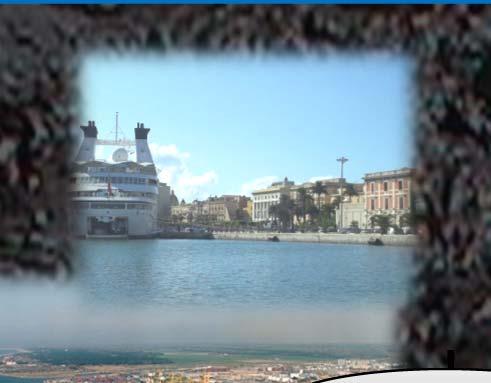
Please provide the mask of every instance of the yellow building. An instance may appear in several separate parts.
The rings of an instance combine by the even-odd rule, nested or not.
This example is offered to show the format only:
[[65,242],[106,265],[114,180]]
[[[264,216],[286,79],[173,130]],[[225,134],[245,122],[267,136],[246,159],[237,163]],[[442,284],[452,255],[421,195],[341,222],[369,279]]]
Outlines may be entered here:
[[246,208],[245,206],[244,210],[246,213],[249,221],[250,220],[251,220],[253,212],[253,204],[254,206],[252,199],[248,199],[247,201]]

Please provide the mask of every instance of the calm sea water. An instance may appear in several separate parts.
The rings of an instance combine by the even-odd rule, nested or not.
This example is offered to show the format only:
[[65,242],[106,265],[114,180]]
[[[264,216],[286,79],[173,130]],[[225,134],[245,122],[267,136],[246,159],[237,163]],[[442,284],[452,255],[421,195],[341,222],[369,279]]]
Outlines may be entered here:
[[0,299],[4,308],[0,317],[0,347],[53,347],[60,348],[93,347],[127,347],[131,350],[146,347],[202,346],[219,345],[257,347],[261,345],[315,345],[341,343],[391,344],[397,310],[405,301],[412,268],[411,249],[402,247],[241,241],[171,240],[98,241],[77,241],[75,248],[78,258],[77,274],[70,283],[12,283],[3,282],[0,289]]
[[0,383],[43,383],[45,379],[39,378],[18,378],[0,375]]
[[297,307],[370,306],[399,304],[404,301],[411,272],[411,249],[402,247],[296,243],[279,243],[246,241],[166,240],[110,241],[86,240],[75,244],[80,264],[75,283],[86,302],[117,306],[214,307]]

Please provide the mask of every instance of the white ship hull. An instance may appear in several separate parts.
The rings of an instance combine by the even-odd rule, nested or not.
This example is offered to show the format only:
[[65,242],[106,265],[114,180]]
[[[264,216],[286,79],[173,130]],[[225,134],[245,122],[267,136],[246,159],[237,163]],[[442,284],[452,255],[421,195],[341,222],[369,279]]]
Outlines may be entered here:
[[72,232],[76,237],[89,238],[126,238],[152,236],[156,234],[157,230],[156,224],[157,206],[154,202],[151,209],[127,209],[128,203],[120,202],[125,205],[125,209],[104,210],[98,209],[79,209],[72,216]]
[[[96,139],[98,132],[94,121],[89,121],[88,125],[80,126],[85,136],[74,164],[74,172],[70,178],[71,186],[70,194],[71,204],[70,226],[73,236],[85,238],[134,238],[154,236],[158,230],[157,223],[158,178],[147,141],[148,130],[140,123],[136,124],[134,144],[124,139],[125,145],[134,145],[136,153],[136,162],[128,160],[128,152],[123,148],[118,148],[113,154],[113,162],[95,159],[95,145],[104,143]],[[112,144],[118,145],[123,142],[116,139]]]

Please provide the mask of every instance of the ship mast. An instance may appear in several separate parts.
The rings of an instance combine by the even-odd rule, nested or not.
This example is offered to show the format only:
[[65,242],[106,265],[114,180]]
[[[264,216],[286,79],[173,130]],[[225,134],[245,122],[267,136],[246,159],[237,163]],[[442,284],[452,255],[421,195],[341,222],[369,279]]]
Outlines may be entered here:
[[113,140],[107,140],[99,139],[96,141],[97,145],[118,146],[127,147],[131,147],[135,146],[135,141],[133,140],[128,140],[124,138],[124,134],[122,139],[118,139],[119,127],[119,112],[116,112],[115,121],[116,122],[115,127],[115,139]]
[[115,140],[117,143],[118,139],[118,112],[116,112],[116,119],[115,134]]

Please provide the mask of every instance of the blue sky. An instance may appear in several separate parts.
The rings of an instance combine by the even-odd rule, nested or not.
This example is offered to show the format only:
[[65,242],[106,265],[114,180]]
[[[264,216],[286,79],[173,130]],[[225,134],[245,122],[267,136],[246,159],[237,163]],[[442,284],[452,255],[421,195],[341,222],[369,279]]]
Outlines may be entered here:
[[[187,200],[215,195],[245,193],[286,176],[298,183],[317,178],[339,176],[340,170],[336,158],[343,155],[350,159],[345,165],[345,176],[349,181],[360,182],[366,172],[389,170],[411,165],[412,151],[412,64],[405,58],[379,54],[324,56],[271,56],[225,55],[206,56],[189,54],[153,55],[91,55],[85,60],[80,77],[82,103],[81,121],[96,120],[100,138],[111,138],[115,123],[115,113],[119,112],[119,125],[127,138],[133,138],[133,130],[137,122],[143,122],[150,130],[149,139],[160,178],[169,183],[179,197]],[[99,157],[110,157],[107,148],[98,152]]]

